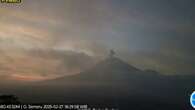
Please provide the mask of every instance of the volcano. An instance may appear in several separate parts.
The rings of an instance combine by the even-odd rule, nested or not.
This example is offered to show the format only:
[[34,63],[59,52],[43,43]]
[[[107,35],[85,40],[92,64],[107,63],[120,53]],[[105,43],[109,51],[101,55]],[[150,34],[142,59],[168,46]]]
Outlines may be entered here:
[[[17,95],[26,103],[56,103],[87,104],[92,107],[99,108],[113,108],[121,110],[144,110],[142,109],[151,110],[182,110],[185,108],[191,109],[189,102],[188,103],[190,94],[195,89],[193,84],[195,84],[195,76],[166,76],[159,73],[153,70],[142,70],[135,67],[129,64],[117,57],[113,56],[109,56],[95,65],[93,67],[75,75],[67,76],[62,77],[54,79],[36,83],[31,86],[22,87],[21,89],[16,88],[19,92]],[[16,91],[15,89],[11,92]]]
[[85,71],[75,75],[62,77],[60,78],[54,79],[56,80],[51,80],[51,82],[61,83],[61,84],[65,83],[66,84],[70,83],[79,84],[99,84],[110,84],[114,83],[116,84],[123,83],[128,81],[128,78],[132,77],[132,75],[139,75],[142,71],[130,65],[116,57],[109,57],[104,60],[100,62],[93,67]]
[[[193,83],[195,83],[194,76],[166,76],[159,73],[153,70],[142,70],[135,67],[129,64],[117,57],[113,56],[110,56],[105,59],[101,61],[91,68],[80,73],[75,75],[70,76],[66,76],[52,80],[47,81],[47,84],[51,85],[57,90],[63,91],[63,96],[70,100],[66,102],[84,102],[89,103],[93,105],[98,105],[113,106],[117,108],[124,109],[129,109],[131,108],[137,110],[147,108],[152,110],[158,107],[162,108],[158,110],[168,109],[166,110],[173,109],[179,109],[185,106],[185,109],[188,103],[186,100],[188,95],[187,93],[191,93],[193,89]],[[138,105],[139,107],[135,106]]]
[[120,86],[126,86],[126,88],[138,88],[138,86],[146,86],[154,87],[157,82],[160,83],[161,83],[161,87],[169,83],[168,79],[170,79],[168,77],[160,75],[158,72],[152,70],[148,70],[144,71],[137,68],[129,64],[117,57],[113,56],[109,57],[107,57],[107,58],[101,61],[91,68],[80,73],[75,75],[61,77],[56,79],[47,81],[47,84],[67,85],[86,85],[84,86],[91,85],[104,85],[104,86],[108,85],[115,87]]

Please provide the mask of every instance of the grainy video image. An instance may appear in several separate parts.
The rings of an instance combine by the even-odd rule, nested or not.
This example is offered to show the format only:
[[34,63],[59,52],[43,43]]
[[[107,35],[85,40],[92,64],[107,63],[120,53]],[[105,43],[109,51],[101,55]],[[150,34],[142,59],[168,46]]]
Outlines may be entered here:
[[48,108],[63,110],[163,110],[193,110],[195,107],[195,94],[192,94],[195,89],[195,0],[20,0],[1,0],[0,7],[0,109],[6,108],[6,104],[16,104],[8,107],[12,108],[44,110]]

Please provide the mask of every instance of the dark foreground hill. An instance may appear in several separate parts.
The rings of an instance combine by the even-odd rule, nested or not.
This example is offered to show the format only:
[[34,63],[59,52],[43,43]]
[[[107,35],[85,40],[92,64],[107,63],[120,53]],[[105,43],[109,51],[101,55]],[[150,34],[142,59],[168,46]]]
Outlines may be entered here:
[[146,71],[140,70],[126,63],[118,58],[114,57],[109,57],[96,65],[92,68],[80,73],[80,74],[58,78],[53,80],[50,80],[34,84],[33,86],[27,86],[19,87],[11,92],[18,94],[22,98],[23,102],[40,103],[69,103],[84,104],[88,104],[94,107],[110,107],[117,108],[121,110],[188,110],[192,109],[189,102],[190,95],[195,88],[195,76],[166,76],[162,75],[157,72],[150,70]]

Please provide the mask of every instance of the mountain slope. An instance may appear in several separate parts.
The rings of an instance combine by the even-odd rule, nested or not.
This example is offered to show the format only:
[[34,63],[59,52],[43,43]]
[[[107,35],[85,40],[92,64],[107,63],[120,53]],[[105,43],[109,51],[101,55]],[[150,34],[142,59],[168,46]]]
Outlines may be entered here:
[[[123,110],[127,110],[131,109],[138,110],[148,109],[152,110],[183,110],[187,108],[189,110],[189,94],[193,91],[195,82],[195,76],[166,76],[162,75],[157,72],[150,70],[144,71],[136,68],[128,64],[116,57],[109,57],[104,60],[100,62],[90,69],[87,70],[75,75],[62,77],[52,80],[45,81],[38,84],[34,87],[26,87],[29,91],[33,89],[33,93],[31,93],[33,102],[40,102],[59,103],[63,102],[74,103],[85,103],[95,105],[112,106],[119,108]],[[137,105],[141,108],[137,108],[136,104]],[[38,99],[33,98],[37,97]],[[156,108],[161,107],[160,109]]]
[[93,83],[91,82],[97,83],[104,82],[104,83],[108,82],[112,82],[121,81],[122,82],[128,79],[125,78],[129,77],[130,73],[137,73],[142,71],[138,69],[132,66],[131,66],[117,58],[113,57],[110,58],[108,58],[102,61],[90,69],[87,70],[76,75],[60,78],[54,80],[52,81],[61,82],[71,82],[72,80],[72,83],[79,82],[79,83],[84,82],[88,82]]

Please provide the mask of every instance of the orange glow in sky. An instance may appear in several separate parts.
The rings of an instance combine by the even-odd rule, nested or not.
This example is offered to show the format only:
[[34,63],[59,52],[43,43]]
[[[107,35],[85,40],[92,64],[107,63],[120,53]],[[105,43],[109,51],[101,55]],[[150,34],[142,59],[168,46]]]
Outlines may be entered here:
[[38,81],[46,79],[45,77],[36,75],[23,75],[17,74],[13,74],[12,76],[11,74],[11,79],[21,81]]

